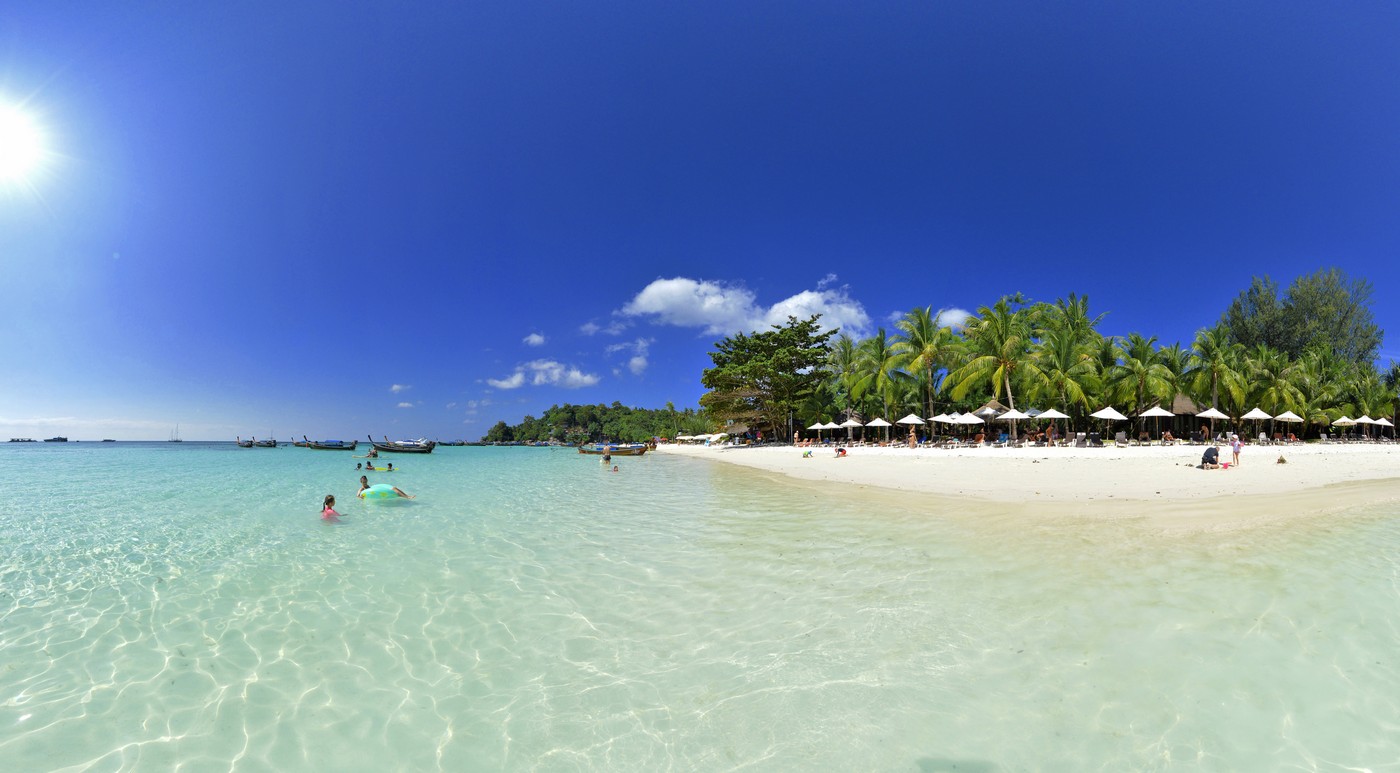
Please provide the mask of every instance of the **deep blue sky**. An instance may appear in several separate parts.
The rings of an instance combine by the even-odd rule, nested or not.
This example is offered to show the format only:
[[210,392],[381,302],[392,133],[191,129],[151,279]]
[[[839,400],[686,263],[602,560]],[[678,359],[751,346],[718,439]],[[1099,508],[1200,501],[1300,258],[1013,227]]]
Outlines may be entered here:
[[255,435],[480,437],[490,425],[570,401],[695,406],[710,345],[725,333],[794,311],[824,311],[860,336],[916,305],[971,310],[1017,290],[1038,301],[1087,294],[1106,334],[1138,332],[1188,344],[1259,273],[1281,282],[1331,265],[1376,284],[1375,316],[1389,336],[1381,360],[1400,359],[1400,314],[1392,303],[1400,241],[1400,6],[1393,3],[618,3],[42,3],[0,8],[0,102],[21,103],[44,127],[53,156],[39,175],[0,191],[0,322],[0,435],[165,438],[178,422],[189,440]]

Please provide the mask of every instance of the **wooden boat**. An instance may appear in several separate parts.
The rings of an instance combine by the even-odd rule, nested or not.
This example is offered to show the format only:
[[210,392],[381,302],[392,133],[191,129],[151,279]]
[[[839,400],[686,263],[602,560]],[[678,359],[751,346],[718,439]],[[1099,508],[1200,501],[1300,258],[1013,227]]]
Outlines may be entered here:
[[578,446],[579,454],[621,456],[641,456],[647,452],[648,445],[640,443],[622,444],[616,443],[595,443]]
[[311,441],[304,436],[304,444],[298,444],[316,450],[329,450],[352,451],[356,450],[359,441],[352,441],[348,442],[337,440]]
[[67,437],[58,436],[58,437],[49,438],[44,440],[43,442],[50,443],[58,442],[63,443],[69,442]]
[[243,448],[249,448],[253,447],[254,441],[251,439],[247,441],[243,441],[240,436],[236,440],[237,446]]
[[383,444],[375,440],[370,435],[369,439],[374,449],[381,452],[402,453],[415,453],[422,454],[431,453],[436,444],[432,441],[421,440],[411,440],[391,441],[385,436]]

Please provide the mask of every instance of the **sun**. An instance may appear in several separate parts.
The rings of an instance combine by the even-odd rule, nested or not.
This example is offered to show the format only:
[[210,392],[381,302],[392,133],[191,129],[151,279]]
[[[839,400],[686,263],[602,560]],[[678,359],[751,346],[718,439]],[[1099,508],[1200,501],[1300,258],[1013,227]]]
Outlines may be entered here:
[[0,182],[23,182],[42,164],[46,153],[43,135],[39,127],[31,117],[16,107],[0,104]]

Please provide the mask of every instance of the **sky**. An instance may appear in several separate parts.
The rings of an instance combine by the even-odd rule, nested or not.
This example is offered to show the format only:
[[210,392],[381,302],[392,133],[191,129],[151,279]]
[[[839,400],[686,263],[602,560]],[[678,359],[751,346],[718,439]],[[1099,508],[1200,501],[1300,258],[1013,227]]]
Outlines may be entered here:
[[696,407],[714,341],[809,313],[860,338],[925,305],[956,318],[1016,291],[1037,302],[1086,295],[1105,335],[1138,333],[1188,345],[1259,274],[1281,284],[1331,266],[1374,284],[1383,363],[1400,358],[1400,313],[1391,301],[1400,267],[1400,5],[1393,3],[814,2],[76,3],[55,1],[0,6],[0,102],[24,113],[44,140],[39,166],[0,180],[0,436],[140,439],[261,437],[478,439],[490,428],[567,402]]

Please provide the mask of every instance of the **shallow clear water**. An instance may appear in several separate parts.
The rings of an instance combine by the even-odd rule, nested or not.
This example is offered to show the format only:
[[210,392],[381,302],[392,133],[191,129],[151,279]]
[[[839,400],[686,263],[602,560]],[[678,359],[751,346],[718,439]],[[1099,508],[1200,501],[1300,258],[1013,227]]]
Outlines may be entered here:
[[[355,499],[355,460],[345,453],[185,443],[0,446],[7,479],[0,512],[0,758],[10,770],[492,770],[779,770],[1394,769],[1400,754],[1400,513],[1372,509],[1225,534],[1165,534],[1141,520],[1035,519],[990,509],[937,512],[913,495],[794,483],[740,468],[663,455],[620,460],[617,475],[568,450],[441,448],[429,457],[392,456],[400,472],[373,476],[419,495],[415,502],[365,503]],[[320,499],[336,493],[344,524],[320,522]]]

